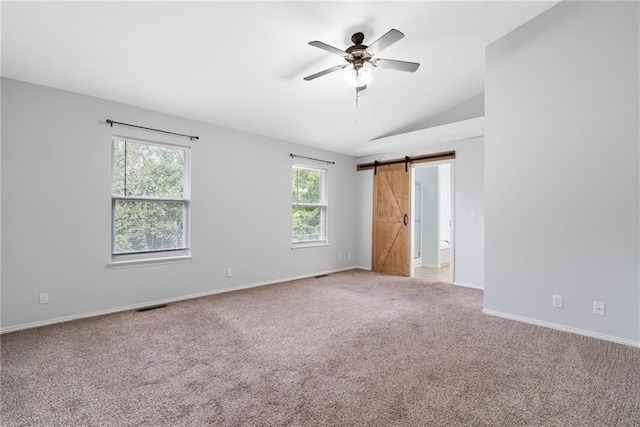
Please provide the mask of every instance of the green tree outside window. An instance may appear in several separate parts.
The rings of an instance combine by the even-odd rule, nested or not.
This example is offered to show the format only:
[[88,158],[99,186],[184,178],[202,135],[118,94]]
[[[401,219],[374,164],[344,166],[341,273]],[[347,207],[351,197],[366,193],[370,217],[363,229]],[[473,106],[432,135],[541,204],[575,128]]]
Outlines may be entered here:
[[185,249],[187,243],[185,221],[188,205],[186,174],[187,170],[188,148],[161,145],[121,139],[113,139],[113,193],[112,197],[113,211],[113,244],[112,251],[113,255],[181,249]]
[[327,208],[326,199],[326,170],[294,165],[292,169],[292,243],[326,242],[327,238],[326,215]]

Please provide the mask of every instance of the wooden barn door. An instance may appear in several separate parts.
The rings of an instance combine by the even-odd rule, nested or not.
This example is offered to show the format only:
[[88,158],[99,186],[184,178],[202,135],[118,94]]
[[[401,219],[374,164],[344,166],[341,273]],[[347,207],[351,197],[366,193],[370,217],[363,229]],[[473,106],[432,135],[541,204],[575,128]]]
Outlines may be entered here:
[[376,174],[374,175],[372,257],[372,271],[404,276],[410,276],[410,226],[411,222],[409,217],[410,209],[410,178],[411,168],[406,168],[405,163],[378,166]]

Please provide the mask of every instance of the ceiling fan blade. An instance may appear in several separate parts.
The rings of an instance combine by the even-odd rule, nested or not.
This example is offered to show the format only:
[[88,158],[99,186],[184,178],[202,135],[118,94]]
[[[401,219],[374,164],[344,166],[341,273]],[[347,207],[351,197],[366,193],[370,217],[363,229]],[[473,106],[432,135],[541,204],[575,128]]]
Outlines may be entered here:
[[308,76],[303,78],[305,81],[309,81],[322,76],[326,75],[344,68],[350,64],[346,63],[348,64],[339,65],[332,67],[314,74]]
[[420,65],[419,63],[387,59],[377,58],[370,61],[374,66],[381,68],[391,69],[409,72],[414,72],[418,69]]
[[404,37],[403,33],[395,29],[391,29],[391,30],[378,39],[368,46],[366,50],[369,54],[374,55],[380,52],[391,45],[398,41]]
[[316,47],[339,56],[344,57],[348,54],[344,51],[319,41],[311,41],[313,42],[309,42],[309,45]]

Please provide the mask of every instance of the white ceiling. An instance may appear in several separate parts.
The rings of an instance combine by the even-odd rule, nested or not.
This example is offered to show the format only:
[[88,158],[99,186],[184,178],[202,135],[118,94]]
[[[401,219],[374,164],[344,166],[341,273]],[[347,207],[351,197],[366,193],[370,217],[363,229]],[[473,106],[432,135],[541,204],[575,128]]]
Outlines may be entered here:
[[[2,2],[2,76],[89,95],[214,124],[346,154],[363,155],[385,151],[379,144],[369,141],[413,128],[483,91],[485,47],[558,2],[497,2],[493,1],[449,2],[39,2]],[[364,45],[372,42],[392,28],[402,31],[406,37],[376,56],[421,63],[416,73],[374,68],[374,80],[361,95],[356,109],[354,89],[347,86],[339,72],[306,82],[303,77],[341,63],[341,58],[307,44],[314,39],[342,49],[351,45],[350,36],[359,30],[365,34]]]

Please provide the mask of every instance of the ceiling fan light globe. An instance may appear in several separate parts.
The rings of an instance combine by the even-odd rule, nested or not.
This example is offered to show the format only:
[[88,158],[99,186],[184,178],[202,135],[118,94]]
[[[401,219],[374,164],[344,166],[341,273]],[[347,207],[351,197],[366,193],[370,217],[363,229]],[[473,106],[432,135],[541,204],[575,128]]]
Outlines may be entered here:
[[350,86],[355,87],[361,87],[366,85],[371,82],[373,76],[372,76],[371,70],[367,68],[362,67],[357,69],[355,68],[346,68],[343,74],[345,80]]
[[369,68],[364,68],[364,67],[359,69],[359,75],[360,83],[361,83],[358,87],[366,85],[371,82],[373,78],[373,74]]

